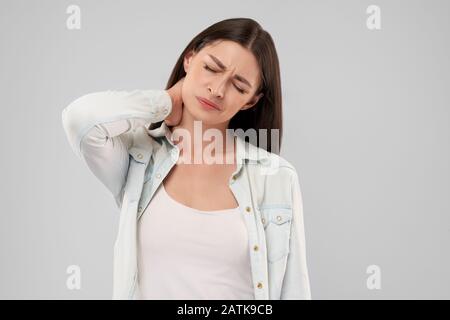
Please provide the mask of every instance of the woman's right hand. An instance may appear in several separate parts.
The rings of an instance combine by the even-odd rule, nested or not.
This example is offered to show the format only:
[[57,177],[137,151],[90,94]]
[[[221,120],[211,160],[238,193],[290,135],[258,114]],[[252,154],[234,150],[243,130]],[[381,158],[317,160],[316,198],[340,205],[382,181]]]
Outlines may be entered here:
[[165,123],[169,126],[175,126],[179,124],[181,120],[182,116],[182,110],[184,106],[182,98],[182,88],[185,77],[183,77],[174,85],[169,89],[166,90],[170,96],[172,100],[172,110],[170,114],[164,119]]

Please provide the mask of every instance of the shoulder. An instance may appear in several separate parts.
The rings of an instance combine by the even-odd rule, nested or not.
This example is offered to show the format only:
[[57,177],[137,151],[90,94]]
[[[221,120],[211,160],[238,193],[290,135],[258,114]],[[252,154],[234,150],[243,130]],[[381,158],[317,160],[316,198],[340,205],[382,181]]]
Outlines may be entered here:
[[289,161],[284,157],[278,154],[277,154],[265,151],[268,159],[265,164],[271,166],[277,166],[281,169],[285,169],[286,170],[295,172],[296,170],[295,166]]
[[264,156],[259,159],[258,163],[262,169],[269,170],[273,175],[277,175],[286,177],[297,178],[298,174],[296,167],[289,161],[284,157],[278,154],[270,152],[264,150]]
[[252,164],[249,169],[250,174],[249,177],[256,192],[260,206],[267,207],[288,207],[292,206],[292,197],[298,183],[298,175],[296,167],[288,160],[279,154],[268,152],[264,150],[265,152],[261,153],[257,161],[251,161]]
[[299,184],[299,174],[298,170],[293,163],[282,156],[278,154],[270,152],[258,147],[254,147],[258,149],[258,156],[257,161],[251,161],[252,180],[256,182],[257,185],[259,185],[261,190],[269,190],[269,193],[276,193],[274,194],[285,193],[290,194],[293,189]]

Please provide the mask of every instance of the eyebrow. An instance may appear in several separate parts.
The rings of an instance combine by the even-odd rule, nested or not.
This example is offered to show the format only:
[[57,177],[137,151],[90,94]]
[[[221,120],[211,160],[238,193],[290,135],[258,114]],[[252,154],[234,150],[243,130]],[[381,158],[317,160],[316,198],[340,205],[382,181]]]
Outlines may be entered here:
[[[216,57],[210,54],[208,54],[214,61],[222,70],[226,70],[227,69],[225,65]],[[252,88],[252,86],[249,81],[240,75],[236,75],[233,77],[237,79],[237,80],[242,82],[246,84],[251,88]]]

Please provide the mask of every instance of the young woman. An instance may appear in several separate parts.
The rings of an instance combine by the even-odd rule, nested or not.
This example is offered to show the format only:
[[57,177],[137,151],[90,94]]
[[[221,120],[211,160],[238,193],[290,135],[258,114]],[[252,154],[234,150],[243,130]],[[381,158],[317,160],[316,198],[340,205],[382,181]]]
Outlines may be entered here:
[[[63,126],[73,150],[112,194],[120,211],[119,229],[114,248],[114,299],[311,299],[306,257],[302,199],[297,171],[289,162],[279,156],[282,126],[282,105],[279,63],[272,37],[253,19],[238,18],[224,20],[212,25],[200,33],[188,44],[176,63],[165,90],[104,91],[87,94],[75,100],[62,111]],[[247,142],[246,137],[257,141]]]

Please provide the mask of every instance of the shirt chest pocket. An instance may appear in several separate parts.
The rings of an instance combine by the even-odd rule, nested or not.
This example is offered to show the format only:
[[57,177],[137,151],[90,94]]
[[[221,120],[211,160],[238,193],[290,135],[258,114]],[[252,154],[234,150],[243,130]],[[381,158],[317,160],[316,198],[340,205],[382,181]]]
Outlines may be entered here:
[[274,206],[268,207],[260,207],[261,216],[261,220],[264,227],[266,237],[267,255],[269,262],[275,262],[287,256],[290,249],[289,243],[291,230],[292,210],[289,206],[282,206],[276,207]]

